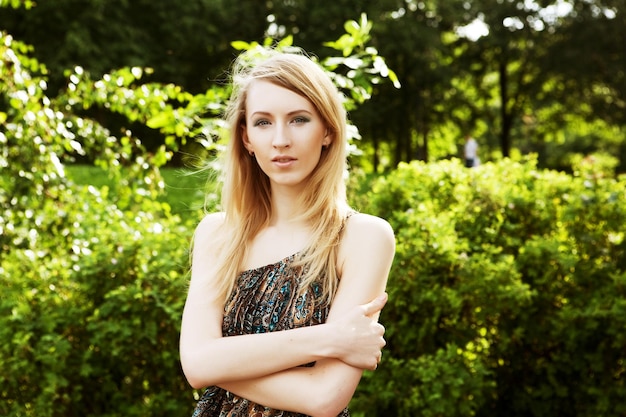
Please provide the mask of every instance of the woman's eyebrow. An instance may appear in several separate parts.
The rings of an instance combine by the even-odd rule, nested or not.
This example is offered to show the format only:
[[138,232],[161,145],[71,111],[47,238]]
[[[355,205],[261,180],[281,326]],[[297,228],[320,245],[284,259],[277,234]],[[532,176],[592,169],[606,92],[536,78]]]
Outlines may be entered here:
[[[296,114],[306,113],[311,115],[314,113],[309,110],[305,109],[297,109],[299,110],[294,110],[287,113],[288,117]],[[260,115],[264,116],[268,116],[274,114],[271,112],[260,110],[251,113],[250,116]]]

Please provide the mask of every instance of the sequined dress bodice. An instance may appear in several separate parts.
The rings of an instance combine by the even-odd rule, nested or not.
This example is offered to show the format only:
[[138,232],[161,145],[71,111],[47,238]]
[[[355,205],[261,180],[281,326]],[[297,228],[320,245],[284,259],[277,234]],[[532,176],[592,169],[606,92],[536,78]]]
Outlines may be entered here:
[[[329,313],[329,304],[322,299],[320,286],[315,283],[298,296],[298,272],[291,265],[296,255],[292,255],[276,263],[244,271],[238,276],[235,289],[225,304],[222,330],[224,337],[239,335],[279,331],[324,323]],[[195,409],[192,417],[305,417],[304,414],[273,409],[247,400],[218,387],[213,386],[206,389]],[[350,412],[346,409],[337,417],[348,417]]]

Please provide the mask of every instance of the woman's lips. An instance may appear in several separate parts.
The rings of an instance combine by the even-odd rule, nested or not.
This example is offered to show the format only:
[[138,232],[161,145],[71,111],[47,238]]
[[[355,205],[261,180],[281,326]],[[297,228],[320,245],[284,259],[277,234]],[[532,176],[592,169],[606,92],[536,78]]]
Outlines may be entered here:
[[286,167],[290,165],[297,160],[295,158],[288,156],[277,156],[272,159],[272,162],[278,166],[282,167]]

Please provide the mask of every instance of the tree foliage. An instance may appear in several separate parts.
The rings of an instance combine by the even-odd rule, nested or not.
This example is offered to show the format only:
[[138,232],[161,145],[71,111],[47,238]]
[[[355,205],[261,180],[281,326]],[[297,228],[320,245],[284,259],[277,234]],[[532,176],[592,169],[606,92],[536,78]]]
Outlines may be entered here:
[[[69,106],[46,96],[46,69],[30,56],[31,48],[3,34],[0,38],[0,93],[2,109],[0,197],[0,272],[2,285],[0,338],[3,342],[0,351],[3,369],[0,379],[0,414],[10,416],[146,415],[165,415],[176,407],[177,392],[185,392],[185,384],[176,361],[178,319],[185,288],[187,231],[169,214],[166,206],[151,199],[158,190],[158,161],[138,154],[140,142],[129,137],[116,138],[96,123],[72,113]],[[94,153],[119,180],[116,188],[75,185],[66,178],[63,159],[84,152]],[[133,168],[120,171],[120,163]]]
[[[124,66],[151,67],[150,82],[173,83],[194,94],[203,93],[220,81],[224,70],[234,55],[229,43],[234,39],[262,42],[267,36],[281,38],[292,34],[295,43],[323,59],[336,53],[321,43],[341,35],[345,21],[366,13],[374,23],[371,42],[394,70],[405,88],[399,90],[386,83],[375,86],[370,101],[350,114],[362,131],[364,157],[358,161],[373,170],[392,168],[397,162],[415,159],[436,160],[459,155],[460,138],[469,131],[480,139],[483,161],[517,153],[539,153],[539,165],[571,170],[569,160],[578,154],[607,153],[619,159],[618,171],[624,171],[626,148],[623,132],[625,108],[623,34],[626,3],[617,0],[507,1],[392,0],[372,1],[339,0],[329,3],[307,0],[260,2],[251,0],[238,2],[195,0],[178,3],[88,0],[79,4],[69,0],[39,3],[29,10],[0,9],[0,25],[18,38],[36,46],[35,55],[50,68],[49,83],[52,90],[65,87],[63,71],[79,65],[96,78]],[[119,130],[118,119],[100,112],[98,120],[113,130]],[[147,130],[141,136],[151,137],[156,147],[166,139]],[[468,32],[468,27],[480,28],[482,32]],[[3,4],[31,3],[5,0]],[[590,127],[601,127],[589,136]]]
[[401,164],[394,172],[371,183],[362,183],[354,202],[364,210],[388,218],[396,231],[397,251],[389,285],[389,302],[380,318],[387,327],[387,344],[380,367],[361,384],[353,408],[366,415],[389,416],[622,416],[626,410],[620,398],[626,393],[626,340],[622,330],[626,324],[626,238],[622,226],[626,220],[626,183],[605,178],[593,161],[580,161],[576,176],[536,169],[536,161],[507,160],[466,171],[459,161]]
[[[621,55],[613,52],[605,64],[616,74],[614,83],[590,69],[585,79],[573,80],[559,75],[576,69],[557,65],[558,54],[574,54],[570,67],[582,57],[565,49],[567,37],[540,41],[554,50],[534,50],[539,40],[524,38],[525,29],[514,25],[500,42],[516,50],[504,73],[524,82],[510,86],[521,97],[510,130],[519,143],[522,131],[548,149],[558,128],[586,120],[590,124],[562,133],[585,136],[571,161],[573,175],[539,169],[536,161],[508,159],[467,171],[457,161],[403,164],[376,180],[353,172],[351,198],[358,209],[388,218],[396,231],[398,249],[389,284],[390,301],[383,313],[388,342],[380,369],[365,375],[351,407],[355,415],[404,416],[624,416],[624,388],[626,244],[623,228],[626,217],[626,183],[612,178],[620,143]],[[36,50],[2,31],[0,47],[0,273],[3,279],[0,303],[0,414],[10,416],[169,416],[193,407],[193,392],[188,389],[178,365],[177,340],[186,280],[189,239],[200,212],[181,218],[157,198],[163,186],[159,170],[184,144],[199,140],[203,148],[219,151],[219,114],[228,91],[221,83],[196,93],[171,82],[159,82],[153,70],[141,66],[90,72],[90,68],[72,65],[57,88],[50,88],[52,69],[35,58]],[[365,16],[341,26],[346,32],[325,45],[320,60],[343,90],[354,121],[362,108],[378,123],[381,151],[388,138],[403,134],[399,159],[409,158],[435,136],[441,142],[457,130],[497,120],[498,74],[490,57],[482,64],[459,58],[498,49],[491,43],[467,42],[453,34],[459,21],[471,22],[480,10],[457,3],[378,1],[380,33]],[[594,18],[615,32],[623,3],[573,2],[576,18],[591,24],[590,33],[600,33]],[[111,175],[111,186],[78,186],[66,176],[65,165],[87,157]],[[404,91],[418,91],[422,104],[416,116],[393,92],[396,72]],[[157,129],[165,139],[150,147],[136,132]],[[285,28],[296,14],[295,2],[275,3],[293,12],[274,16]],[[99,123],[101,112],[121,118],[120,129],[111,129]],[[515,8],[500,16],[519,14],[524,25],[540,12]],[[598,149],[598,129],[613,151],[582,157]],[[382,42],[383,34],[401,36],[409,29],[417,31],[395,43]],[[259,42],[233,42],[234,47],[255,51]],[[0,6],[30,6],[30,1],[3,0]],[[229,17],[247,10],[229,12],[230,2],[218,2]],[[287,36],[277,46],[289,49],[296,38]],[[571,116],[567,108],[578,99],[584,102]],[[572,21],[567,19],[551,30],[555,33]],[[543,126],[549,118],[556,120],[554,130]],[[330,20],[333,7],[319,17]],[[471,71],[454,77],[466,64]],[[395,48],[390,56],[382,52],[384,47]],[[426,46],[414,39],[434,39]],[[594,111],[610,109],[599,119]]]
[[[3,371],[0,377],[0,414],[7,416],[157,416],[176,415],[182,410],[192,408],[193,396],[182,375],[178,359],[178,332],[187,281],[189,239],[202,212],[193,212],[185,219],[172,214],[169,205],[158,199],[164,185],[159,170],[185,141],[200,137],[206,149],[219,151],[221,125],[218,117],[228,95],[228,86],[221,85],[195,95],[175,85],[143,81],[150,70],[137,67],[117,69],[96,80],[80,66],[67,73],[67,86],[56,96],[48,93],[48,69],[33,57],[33,48],[0,31],[0,171],[0,273],[3,289],[0,304],[0,355]],[[345,23],[350,32],[329,44],[341,53],[320,63],[336,71],[332,77],[348,94],[344,103],[353,109],[371,94],[371,83],[394,75],[373,48],[367,48],[368,20],[364,15],[359,21]],[[118,134],[100,125],[88,110],[105,111],[123,118],[130,125],[159,129],[167,140],[150,151],[129,127]],[[66,165],[86,156],[110,176],[107,186],[77,185],[65,174]],[[265,50],[258,43],[234,42],[237,47],[252,52]],[[275,48],[292,48],[289,36],[277,44]]]

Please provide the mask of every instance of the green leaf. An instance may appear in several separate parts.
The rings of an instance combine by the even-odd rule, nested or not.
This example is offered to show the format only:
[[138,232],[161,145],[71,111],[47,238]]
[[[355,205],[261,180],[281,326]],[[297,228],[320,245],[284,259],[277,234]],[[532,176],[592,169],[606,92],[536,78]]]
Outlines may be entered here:
[[161,112],[147,120],[146,125],[151,128],[158,129],[163,127],[168,126],[174,121],[174,117],[172,112]]

